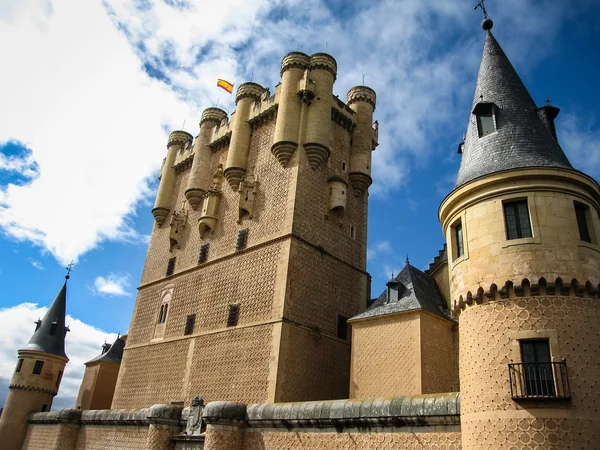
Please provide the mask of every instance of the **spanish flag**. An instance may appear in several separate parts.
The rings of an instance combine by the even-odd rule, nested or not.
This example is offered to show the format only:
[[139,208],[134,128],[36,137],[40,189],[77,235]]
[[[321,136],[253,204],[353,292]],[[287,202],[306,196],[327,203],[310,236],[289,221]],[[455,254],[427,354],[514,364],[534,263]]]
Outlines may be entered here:
[[225,90],[229,93],[231,94],[233,89],[234,84],[222,79],[218,79],[217,86]]

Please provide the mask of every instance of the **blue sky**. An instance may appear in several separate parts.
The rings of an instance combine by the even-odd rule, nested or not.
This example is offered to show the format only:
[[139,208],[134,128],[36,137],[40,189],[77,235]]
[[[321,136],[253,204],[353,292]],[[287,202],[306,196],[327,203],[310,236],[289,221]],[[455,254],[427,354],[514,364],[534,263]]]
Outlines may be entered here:
[[[223,5],[213,1],[151,0],[140,1],[0,0],[0,175],[0,405],[16,360],[16,349],[28,341],[35,320],[56,295],[64,278],[64,266],[72,259],[77,261],[67,296],[72,332],[68,337],[67,352],[72,359],[54,407],[73,406],[84,362],[99,352],[101,343],[127,331],[153,220],[150,210],[168,130],[183,127],[195,136],[201,111],[217,101],[227,106],[228,95],[214,86],[218,77],[238,83],[251,79],[271,89],[279,80],[279,65],[283,54],[298,49],[308,54],[326,50],[338,60],[338,77],[334,90],[343,100],[349,88],[364,81],[378,92],[376,118],[380,124],[380,145],[374,153],[370,206],[368,268],[373,277],[373,297],[379,294],[391,272],[399,272],[407,254],[413,265],[424,270],[444,244],[436,209],[452,187],[460,161],[456,149],[466,129],[485,33],[480,29],[481,13],[473,11],[474,0],[331,1],[315,0],[232,0]],[[597,86],[600,0],[581,0],[574,4],[558,0],[487,0],[487,9],[495,24],[494,33],[539,105],[548,98],[562,110],[557,120],[559,140],[574,166],[600,179],[600,93]]]

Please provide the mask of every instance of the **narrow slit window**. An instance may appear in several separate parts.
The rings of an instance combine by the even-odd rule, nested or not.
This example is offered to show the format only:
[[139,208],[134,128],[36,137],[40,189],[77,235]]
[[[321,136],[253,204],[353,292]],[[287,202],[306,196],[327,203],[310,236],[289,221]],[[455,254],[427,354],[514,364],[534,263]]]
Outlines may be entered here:
[[239,230],[238,237],[236,246],[236,250],[239,251],[246,249],[247,245],[248,234],[248,230],[249,229]]
[[187,316],[184,332],[184,335],[191,335],[194,331],[196,316],[196,314],[192,314]]
[[48,406],[47,404],[43,404],[41,410],[41,412],[46,412],[48,410]]
[[337,338],[346,340],[347,338],[348,326],[347,321],[347,317],[340,315],[338,315],[337,328]]
[[174,272],[176,261],[176,257],[173,257],[169,259],[166,273],[166,276],[169,276],[173,274]]
[[239,305],[237,304],[231,304],[230,303],[229,308],[227,323],[227,327],[237,326],[238,322],[239,314]]
[[210,243],[207,243],[202,245],[200,251],[198,261],[198,265],[203,264],[207,261],[208,257]]
[[591,243],[592,241],[588,225],[589,209],[586,205],[579,203],[575,202],[575,208],[576,216],[579,230],[580,240]]
[[464,254],[463,234],[462,223],[459,222],[455,227],[456,250],[456,258],[461,258]]
[[527,200],[519,200],[521,201],[508,202],[504,203],[504,211],[507,235],[507,240],[532,237],[532,232],[528,208]]
[[40,360],[36,360],[32,374],[40,375],[41,374],[44,363],[44,362]]
[[17,365],[15,372],[17,372],[17,373],[21,371],[24,359],[23,361],[23,359],[19,359]]
[[354,225],[351,225],[350,228],[350,237],[353,239],[357,238],[356,237],[356,229]]
[[56,385],[55,383],[56,388],[58,388],[62,379],[63,372],[61,371],[59,371],[57,378]]

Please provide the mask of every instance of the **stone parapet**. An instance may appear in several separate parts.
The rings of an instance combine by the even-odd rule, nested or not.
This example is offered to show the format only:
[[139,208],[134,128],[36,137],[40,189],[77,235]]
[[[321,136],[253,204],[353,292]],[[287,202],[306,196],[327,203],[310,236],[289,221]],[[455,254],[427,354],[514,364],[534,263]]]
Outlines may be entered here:
[[372,105],[374,110],[376,106],[376,94],[374,90],[366,86],[355,86],[348,91],[347,98],[347,106],[360,101],[368,103]]
[[337,63],[335,59],[331,55],[324,53],[316,53],[310,56],[309,67],[311,71],[316,70],[324,70],[329,71],[332,75],[335,82],[337,74]]
[[189,141],[193,141],[193,136],[189,133],[185,131],[181,130],[174,130],[169,136],[167,147],[168,148],[173,145],[185,145]]
[[284,56],[281,66],[281,74],[290,69],[296,68],[304,70],[309,66],[310,61],[310,57],[304,53],[300,52],[290,52]]
[[213,107],[209,107],[204,110],[201,116],[200,122],[200,126],[206,122],[212,122],[215,124],[219,124],[227,117],[227,113],[221,109]]
[[255,101],[259,99],[265,90],[263,87],[256,83],[251,82],[247,82],[240,85],[237,91],[236,96],[235,103],[237,104],[241,99],[246,98],[251,98],[255,100]]
[[412,396],[405,396],[356,400],[338,400],[269,404],[254,404],[248,405],[231,402],[214,402],[208,403],[204,412],[204,420],[210,425],[243,425],[253,428],[316,428],[377,426],[382,427],[456,425],[460,425],[460,393],[443,393]]

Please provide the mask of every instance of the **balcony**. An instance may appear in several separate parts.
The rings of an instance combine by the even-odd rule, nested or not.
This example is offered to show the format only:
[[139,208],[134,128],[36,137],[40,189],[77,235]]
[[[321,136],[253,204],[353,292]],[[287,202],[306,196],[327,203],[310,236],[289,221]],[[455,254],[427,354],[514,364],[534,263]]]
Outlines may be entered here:
[[554,400],[571,400],[571,395],[565,359],[560,362],[532,363],[513,363],[509,364],[509,372],[511,391],[511,396],[513,400],[522,400],[526,399],[541,400],[549,399]]

